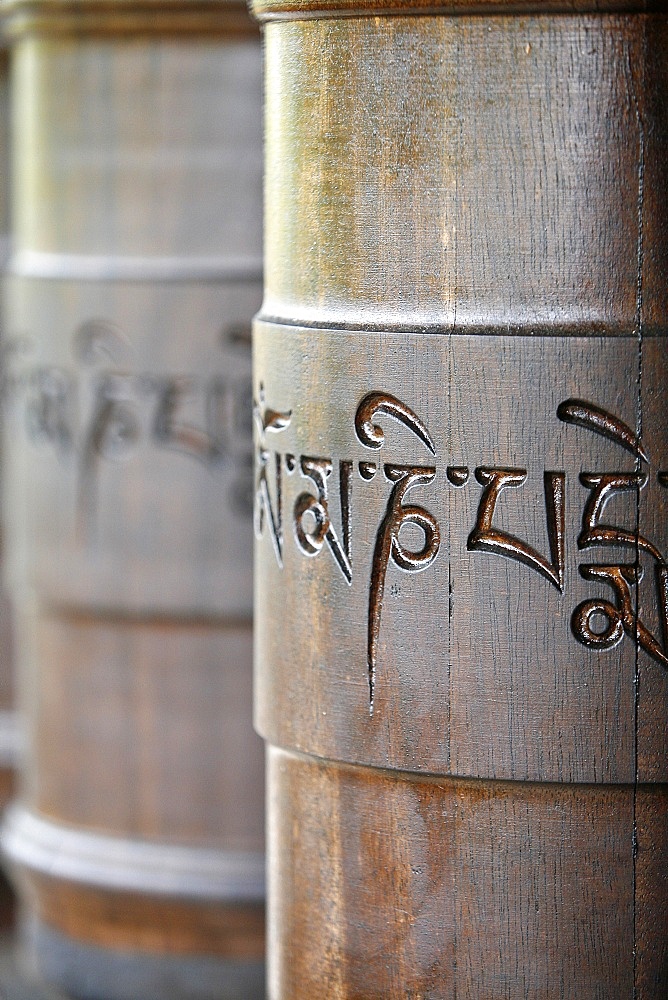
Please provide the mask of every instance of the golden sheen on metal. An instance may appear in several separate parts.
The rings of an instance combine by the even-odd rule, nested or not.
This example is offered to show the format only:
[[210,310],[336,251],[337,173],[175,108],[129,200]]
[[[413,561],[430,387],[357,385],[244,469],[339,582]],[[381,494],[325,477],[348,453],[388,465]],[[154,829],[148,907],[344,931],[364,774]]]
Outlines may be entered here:
[[4,825],[3,843],[16,875],[39,969],[68,993],[89,1000],[249,1000],[263,994],[264,906],[263,747],[251,724],[252,632],[252,478],[250,321],[261,300],[261,61],[259,32],[242,4],[194,2],[17,2],[5,5],[12,45],[14,243],[6,286],[4,369],[6,573],[18,615],[18,657],[27,746],[20,796]]
[[272,1000],[427,998],[659,1000],[668,989],[668,763],[668,426],[666,414],[668,255],[668,30],[664,5],[634,2],[260,2],[254,8],[264,25],[266,95],[265,298],[254,332],[256,599],[256,724],[269,745],[269,995]]

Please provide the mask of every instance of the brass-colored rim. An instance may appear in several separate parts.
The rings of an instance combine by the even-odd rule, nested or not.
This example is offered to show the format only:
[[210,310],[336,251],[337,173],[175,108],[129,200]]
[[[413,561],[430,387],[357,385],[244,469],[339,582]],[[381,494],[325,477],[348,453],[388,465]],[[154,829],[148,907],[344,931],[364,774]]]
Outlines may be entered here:
[[11,40],[26,34],[37,35],[103,36],[170,35],[189,37],[194,35],[207,36],[252,36],[257,34],[257,27],[250,17],[244,0],[4,0],[0,5],[4,32]]
[[609,14],[664,13],[668,10],[667,0],[252,0],[252,11],[260,21],[296,19],[311,19],[321,17],[353,17],[376,16],[384,14],[397,15],[486,15]]

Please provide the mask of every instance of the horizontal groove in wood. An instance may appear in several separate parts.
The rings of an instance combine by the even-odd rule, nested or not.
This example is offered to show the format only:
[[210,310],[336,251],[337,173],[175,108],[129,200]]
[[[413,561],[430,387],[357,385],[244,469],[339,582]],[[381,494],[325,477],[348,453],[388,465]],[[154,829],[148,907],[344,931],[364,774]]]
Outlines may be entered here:
[[[342,321],[318,319],[314,309],[312,318],[304,311],[304,315],[297,317],[274,316],[261,311],[256,317],[257,322],[279,325],[286,328],[286,337],[299,330],[325,330],[335,335],[339,333],[395,333],[423,335],[427,336],[441,334],[475,336],[503,336],[559,338],[587,337],[610,338],[627,337],[633,333],[626,324],[591,321],[566,323],[562,322],[544,323],[519,322],[507,325],[491,322],[487,325],[458,319],[456,323],[429,322],[425,316],[425,322],[377,322],[349,323]],[[643,337],[664,336],[663,327],[644,327]]]
[[352,779],[373,780],[373,776],[402,782],[417,782],[423,785],[431,785],[435,788],[449,788],[474,795],[481,792],[512,796],[516,794],[522,797],[530,794],[533,788],[538,795],[539,790],[556,791],[565,785],[569,788],[599,790],[606,787],[617,789],[646,789],[653,792],[660,788],[668,791],[668,784],[657,782],[611,782],[599,783],[582,781],[532,780],[519,779],[483,778],[445,774],[427,770],[413,771],[397,768],[352,763],[303,751],[271,742],[269,751],[277,756],[288,758],[312,767],[334,767],[337,773]]
[[490,16],[507,15],[558,15],[660,13],[665,11],[665,3],[661,0],[504,0],[423,0],[253,0],[252,11],[262,21],[268,20],[305,19],[327,17],[358,17],[386,15],[430,16],[435,15],[467,16],[474,15]]

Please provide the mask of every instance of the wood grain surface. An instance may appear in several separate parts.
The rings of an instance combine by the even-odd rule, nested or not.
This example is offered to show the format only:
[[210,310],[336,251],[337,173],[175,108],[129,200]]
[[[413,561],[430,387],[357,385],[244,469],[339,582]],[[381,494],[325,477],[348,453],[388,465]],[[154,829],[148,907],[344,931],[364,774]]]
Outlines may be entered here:
[[666,492],[666,164],[668,160],[665,7],[640,4],[376,4],[259,2],[254,9],[266,23],[266,289],[253,345],[256,448],[256,722],[269,747],[269,995],[274,1000],[329,996],[339,998],[661,998],[667,990],[668,962],[662,930],[668,903],[665,831],[668,662]]
[[[639,792],[637,806],[639,846],[637,877],[630,859],[635,790],[628,786],[476,782],[382,772],[321,761],[274,749],[270,751],[270,947],[273,951],[269,995],[380,998],[402,996],[430,998],[460,997],[633,997],[635,981],[639,996],[661,997],[665,980],[665,944],[658,928],[664,924],[665,910],[665,789]],[[630,952],[636,926],[638,946],[634,965]],[[313,920],[311,906],[317,907],[321,919]]]
[[[636,324],[638,261],[638,166],[641,114],[660,111],[664,19],[585,15],[580,17],[422,17],[326,19],[266,24],[267,70],[266,317],[319,325],[427,328],[536,333],[630,333]],[[661,171],[662,125],[643,128],[644,171]],[[645,222],[660,229],[645,247],[646,267],[663,266],[662,214],[642,214]],[[666,296],[655,279],[645,301],[644,336],[650,336]],[[403,280],[407,258],[421,263],[412,281]]]

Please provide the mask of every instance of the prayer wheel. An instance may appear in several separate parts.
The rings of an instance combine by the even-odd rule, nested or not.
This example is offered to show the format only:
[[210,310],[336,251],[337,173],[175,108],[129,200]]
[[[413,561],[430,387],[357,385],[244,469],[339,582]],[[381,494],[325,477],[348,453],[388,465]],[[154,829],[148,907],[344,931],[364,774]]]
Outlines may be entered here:
[[[14,785],[14,775],[17,762],[18,734],[13,704],[12,650],[13,642],[11,603],[0,577],[0,809],[4,809],[11,797]],[[9,117],[8,52],[0,33],[0,273],[4,270],[10,243],[9,203]],[[4,872],[0,872],[0,928],[12,926],[14,913],[14,897]],[[0,561],[2,557],[3,533],[0,523]],[[2,329],[2,318],[0,314],[0,337]],[[0,453],[0,477],[1,473],[1,457]]]
[[[0,581],[0,806],[4,805],[11,795],[16,758],[17,730],[13,709],[12,642],[11,608],[9,598]],[[4,269],[9,252],[10,240],[9,197],[9,114],[8,53],[4,40],[0,33],[0,274]],[[2,533],[0,529],[0,556],[2,548]],[[0,333],[2,328],[0,316]]]
[[41,975],[70,994],[90,1000],[251,999],[264,993],[263,747],[252,728],[252,472],[250,322],[261,298],[261,61],[259,32],[242,3],[205,0],[13,1],[5,6],[12,47],[14,245],[6,288],[5,399],[7,579],[17,610],[17,653],[27,746],[19,800],[6,820],[3,838],[20,890],[32,947]]
[[255,0],[264,29],[266,66],[265,298],[254,332],[256,680],[256,725],[268,744],[268,991],[272,1000],[418,998],[659,1000],[668,991],[668,736],[668,423],[666,406],[668,279],[668,31],[664,4],[613,0]]

